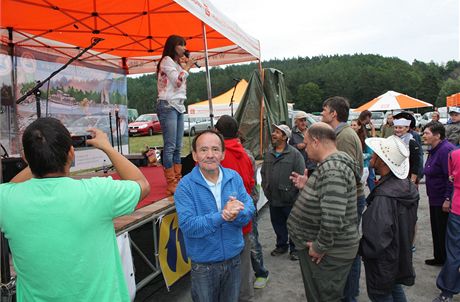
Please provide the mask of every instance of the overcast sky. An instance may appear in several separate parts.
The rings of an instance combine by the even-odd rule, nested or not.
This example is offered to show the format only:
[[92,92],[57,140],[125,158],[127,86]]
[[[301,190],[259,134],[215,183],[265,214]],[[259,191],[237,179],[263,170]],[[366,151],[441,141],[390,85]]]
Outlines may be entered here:
[[288,0],[211,0],[214,6],[238,24],[245,32],[258,39],[261,43],[262,60],[303,56],[364,53],[378,54],[388,57],[398,57],[409,62],[415,59],[427,62],[445,63],[450,60],[460,60],[459,13],[459,0]]

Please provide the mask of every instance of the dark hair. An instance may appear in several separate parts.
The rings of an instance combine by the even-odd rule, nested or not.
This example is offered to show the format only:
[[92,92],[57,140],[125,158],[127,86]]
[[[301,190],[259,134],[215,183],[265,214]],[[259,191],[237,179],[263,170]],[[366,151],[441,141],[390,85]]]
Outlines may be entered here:
[[336,134],[334,130],[328,125],[324,123],[316,123],[314,124],[308,128],[307,132],[309,136],[313,139],[318,139],[319,141],[328,140],[334,142],[336,142]]
[[159,74],[160,70],[160,65],[164,57],[167,56],[174,60],[176,55],[175,47],[178,45],[186,46],[186,41],[183,37],[176,35],[171,35],[166,40],[161,59],[159,61],[157,67],[157,74]]
[[443,140],[445,137],[445,131],[446,133],[445,127],[442,123],[434,121],[432,121],[425,125],[424,130],[428,128],[431,131],[433,135],[439,134],[440,135],[440,139]]
[[[365,139],[369,137],[369,135],[368,131],[360,118],[358,118],[357,121],[359,128],[356,132],[361,143],[362,150],[364,151],[366,147],[365,140]],[[361,113],[360,116],[358,117],[361,117]]]
[[195,152],[197,152],[196,147],[196,143],[199,137],[203,135],[208,133],[216,135],[220,139],[222,150],[223,151],[225,151],[225,145],[223,136],[221,134],[214,130],[209,129],[202,132],[195,136],[192,142],[192,150]]
[[219,133],[221,133],[225,139],[237,138],[238,136],[238,122],[232,117],[228,115],[222,115],[218,120],[215,126]]
[[50,173],[63,172],[68,160],[68,153],[72,145],[72,139],[70,133],[60,121],[54,118],[47,117],[45,118],[39,118],[28,126],[24,132],[22,139],[25,157],[34,176],[41,178]]
[[337,120],[340,122],[347,122],[349,114],[349,111],[350,107],[349,102],[346,98],[338,96],[334,96],[327,99],[323,102],[323,108],[327,106],[329,107],[332,112],[336,112],[337,114]]
[[361,121],[362,121],[366,118],[368,117],[372,117],[372,113],[368,110],[363,110],[365,111],[362,111],[359,115],[358,119]]

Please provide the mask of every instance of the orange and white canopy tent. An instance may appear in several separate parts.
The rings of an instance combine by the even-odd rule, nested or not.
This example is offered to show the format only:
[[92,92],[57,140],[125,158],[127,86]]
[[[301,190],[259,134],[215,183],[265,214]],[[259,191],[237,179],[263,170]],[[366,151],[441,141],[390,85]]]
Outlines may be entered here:
[[[218,96],[212,98],[213,108],[213,113],[216,118],[223,115],[231,115],[231,108],[229,105],[233,95],[233,112],[235,113],[248,85],[248,83],[244,78],[237,83],[235,90],[234,95],[233,94],[234,88],[233,88]],[[209,100],[205,100],[188,106],[188,113],[191,118],[193,116],[198,117],[204,117],[209,116],[209,105],[208,107]]]
[[374,111],[382,111],[404,109],[430,107],[434,106],[432,104],[422,101],[404,94],[399,93],[394,91],[388,91],[352,111],[361,112],[365,110]]
[[201,65],[205,65],[205,49],[208,54],[208,66],[227,64],[256,60],[260,60],[260,45],[258,40],[245,33],[239,26],[217,10],[209,0],[78,0],[1,0],[0,28],[2,53],[12,53],[12,46],[16,49],[27,49],[60,57],[63,63],[91,44],[95,37],[104,39],[78,60],[97,66],[112,67],[128,74],[154,72],[167,37],[172,34],[177,34],[186,38],[188,48]]

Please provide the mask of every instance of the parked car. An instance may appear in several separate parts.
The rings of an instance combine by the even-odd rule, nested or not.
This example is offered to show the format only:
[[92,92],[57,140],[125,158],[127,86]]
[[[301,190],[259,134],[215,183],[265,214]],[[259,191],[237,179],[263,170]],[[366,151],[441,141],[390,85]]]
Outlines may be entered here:
[[155,133],[161,133],[161,127],[157,114],[143,114],[140,116],[133,122],[128,124],[129,132],[129,136],[138,135],[147,135],[151,136]]
[[423,116],[419,113],[415,113],[413,114],[416,121],[416,125],[418,126],[422,117]]
[[372,112],[371,120],[374,125],[376,130],[380,130],[383,124],[384,118],[385,116],[383,112],[374,111],[376,112]]
[[[435,112],[428,112],[424,114],[423,114],[417,125],[421,130],[425,125],[432,121],[432,114]],[[449,117],[446,111],[442,111],[437,113],[441,114],[440,115],[440,122],[445,125],[446,125],[449,118]]]
[[[208,117],[189,117],[189,115],[188,114],[184,114],[184,135],[188,135],[193,136],[199,133],[211,128],[210,118]],[[215,124],[217,122],[214,122],[214,126]]]
[[356,119],[358,119],[360,113],[358,112],[349,112],[349,114],[347,122],[349,124],[351,124],[351,120],[352,121]]

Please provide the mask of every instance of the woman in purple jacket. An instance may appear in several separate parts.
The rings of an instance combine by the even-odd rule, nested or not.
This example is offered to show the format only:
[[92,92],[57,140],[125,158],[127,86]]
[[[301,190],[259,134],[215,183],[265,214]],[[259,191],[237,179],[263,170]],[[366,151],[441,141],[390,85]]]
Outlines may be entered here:
[[448,155],[456,147],[445,139],[445,128],[440,122],[430,122],[425,127],[423,134],[425,143],[431,146],[424,169],[424,173],[426,180],[426,189],[429,201],[430,209],[430,217],[433,245],[434,259],[429,259],[425,260],[425,264],[442,266],[446,260],[445,239],[448,213],[443,210],[443,204],[450,204],[453,188],[452,184],[449,180],[448,167]]

